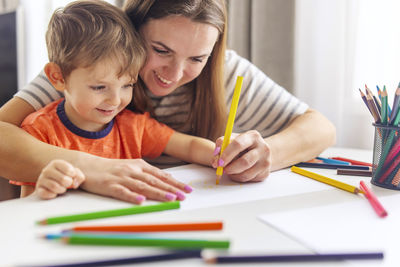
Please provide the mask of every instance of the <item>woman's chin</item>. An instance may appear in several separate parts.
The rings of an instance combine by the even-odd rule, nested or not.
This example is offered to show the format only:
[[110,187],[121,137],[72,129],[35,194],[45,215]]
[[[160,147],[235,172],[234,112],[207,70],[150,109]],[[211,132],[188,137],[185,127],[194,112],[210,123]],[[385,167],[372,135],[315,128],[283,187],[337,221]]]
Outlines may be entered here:
[[158,86],[154,86],[154,87],[149,88],[149,90],[153,95],[163,97],[161,96],[165,96],[173,92],[176,88],[171,88],[173,87],[167,88],[163,88]]

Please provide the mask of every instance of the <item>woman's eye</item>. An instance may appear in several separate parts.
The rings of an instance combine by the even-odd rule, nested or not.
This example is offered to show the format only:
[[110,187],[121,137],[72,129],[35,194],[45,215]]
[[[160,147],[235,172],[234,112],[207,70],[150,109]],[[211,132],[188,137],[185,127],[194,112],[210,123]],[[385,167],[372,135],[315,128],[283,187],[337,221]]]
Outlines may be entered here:
[[104,89],[106,87],[104,86],[90,86],[91,89],[95,90],[95,91]]
[[162,49],[158,49],[160,48],[153,47],[153,49],[156,53],[163,54],[167,54],[169,51]]
[[203,58],[192,58],[192,61],[198,63],[196,62],[201,63],[203,62]]

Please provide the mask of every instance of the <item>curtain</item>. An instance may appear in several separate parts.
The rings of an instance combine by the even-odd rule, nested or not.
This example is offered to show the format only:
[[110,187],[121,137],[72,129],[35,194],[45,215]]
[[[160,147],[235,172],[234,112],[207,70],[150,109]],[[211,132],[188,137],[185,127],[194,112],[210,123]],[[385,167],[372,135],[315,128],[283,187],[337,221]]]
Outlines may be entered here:
[[295,0],[287,0],[283,1],[279,0],[227,0],[228,14],[228,48],[235,50],[238,54],[252,62],[267,74],[271,78],[289,91],[293,90],[294,52],[293,46],[294,42],[294,24]]
[[[45,39],[45,35],[47,28],[47,26],[52,14],[56,8],[63,7],[74,0],[37,0],[33,1],[29,0],[19,0],[21,6],[24,14],[24,21],[23,25],[24,31],[24,62],[25,62],[23,71],[24,77],[23,81],[19,88],[20,89],[31,81],[41,71],[48,60]],[[106,0],[112,4],[116,4],[116,0]],[[7,0],[11,2],[16,0]]]
[[365,84],[376,94],[376,85],[388,87],[389,103],[392,104],[394,92],[400,80],[398,63],[400,59],[400,27],[397,27],[398,21],[396,12],[400,9],[400,1],[392,0],[297,0],[293,1],[269,0],[227,0],[228,8],[228,47],[234,49],[242,56],[250,60],[274,80],[332,121],[337,128],[337,142],[335,146],[353,148],[372,149],[374,129],[372,125],[372,118],[360,97],[358,88],[363,89]]
[[389,103],[392,104],[394,92],[400,79],[398,63],[400,59],[400,50],[398,46],[400,39],[400,30],[398,24],[397,13],[400,7],[400,2],[393,0],[338,0],[334,1],[326,0],[297,0],[296,4],[295,81],[295,94],[328,117],[335,125],[337,129],[337,146],[369,149],[373,149],[373,139],[374,129],[372,125],[372,118],[361,98],[358,89],[364,89],[365,83],[377,95],[376,84],[382,88],[386,84],[389,97]]

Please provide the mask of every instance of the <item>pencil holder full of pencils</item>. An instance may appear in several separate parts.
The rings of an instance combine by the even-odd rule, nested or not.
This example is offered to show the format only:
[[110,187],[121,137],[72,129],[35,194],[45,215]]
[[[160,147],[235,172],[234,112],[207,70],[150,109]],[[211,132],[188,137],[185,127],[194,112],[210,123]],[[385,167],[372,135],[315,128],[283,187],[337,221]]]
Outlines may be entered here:
[[372,171],[372,178],[371,183],[377,186],[396,190],[400,190],[400,153],[399,155],[400,147],[400,127],[377,124],[373,124],[375,128]]

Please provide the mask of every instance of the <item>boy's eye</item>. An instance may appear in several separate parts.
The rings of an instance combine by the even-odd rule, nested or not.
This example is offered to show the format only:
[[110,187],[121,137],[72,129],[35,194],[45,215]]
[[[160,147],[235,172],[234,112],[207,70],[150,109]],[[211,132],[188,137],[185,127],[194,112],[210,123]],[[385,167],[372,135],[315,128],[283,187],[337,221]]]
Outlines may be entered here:
[[97,90],[101,90],[105,88],[105,86],[90,86],[90,88],[97,91]]
[[133,82],[132,84],[128,84],[123,86],[123,88],[126,88],[124,89],[129,88],[134,88],[134,84],[135,85]]

